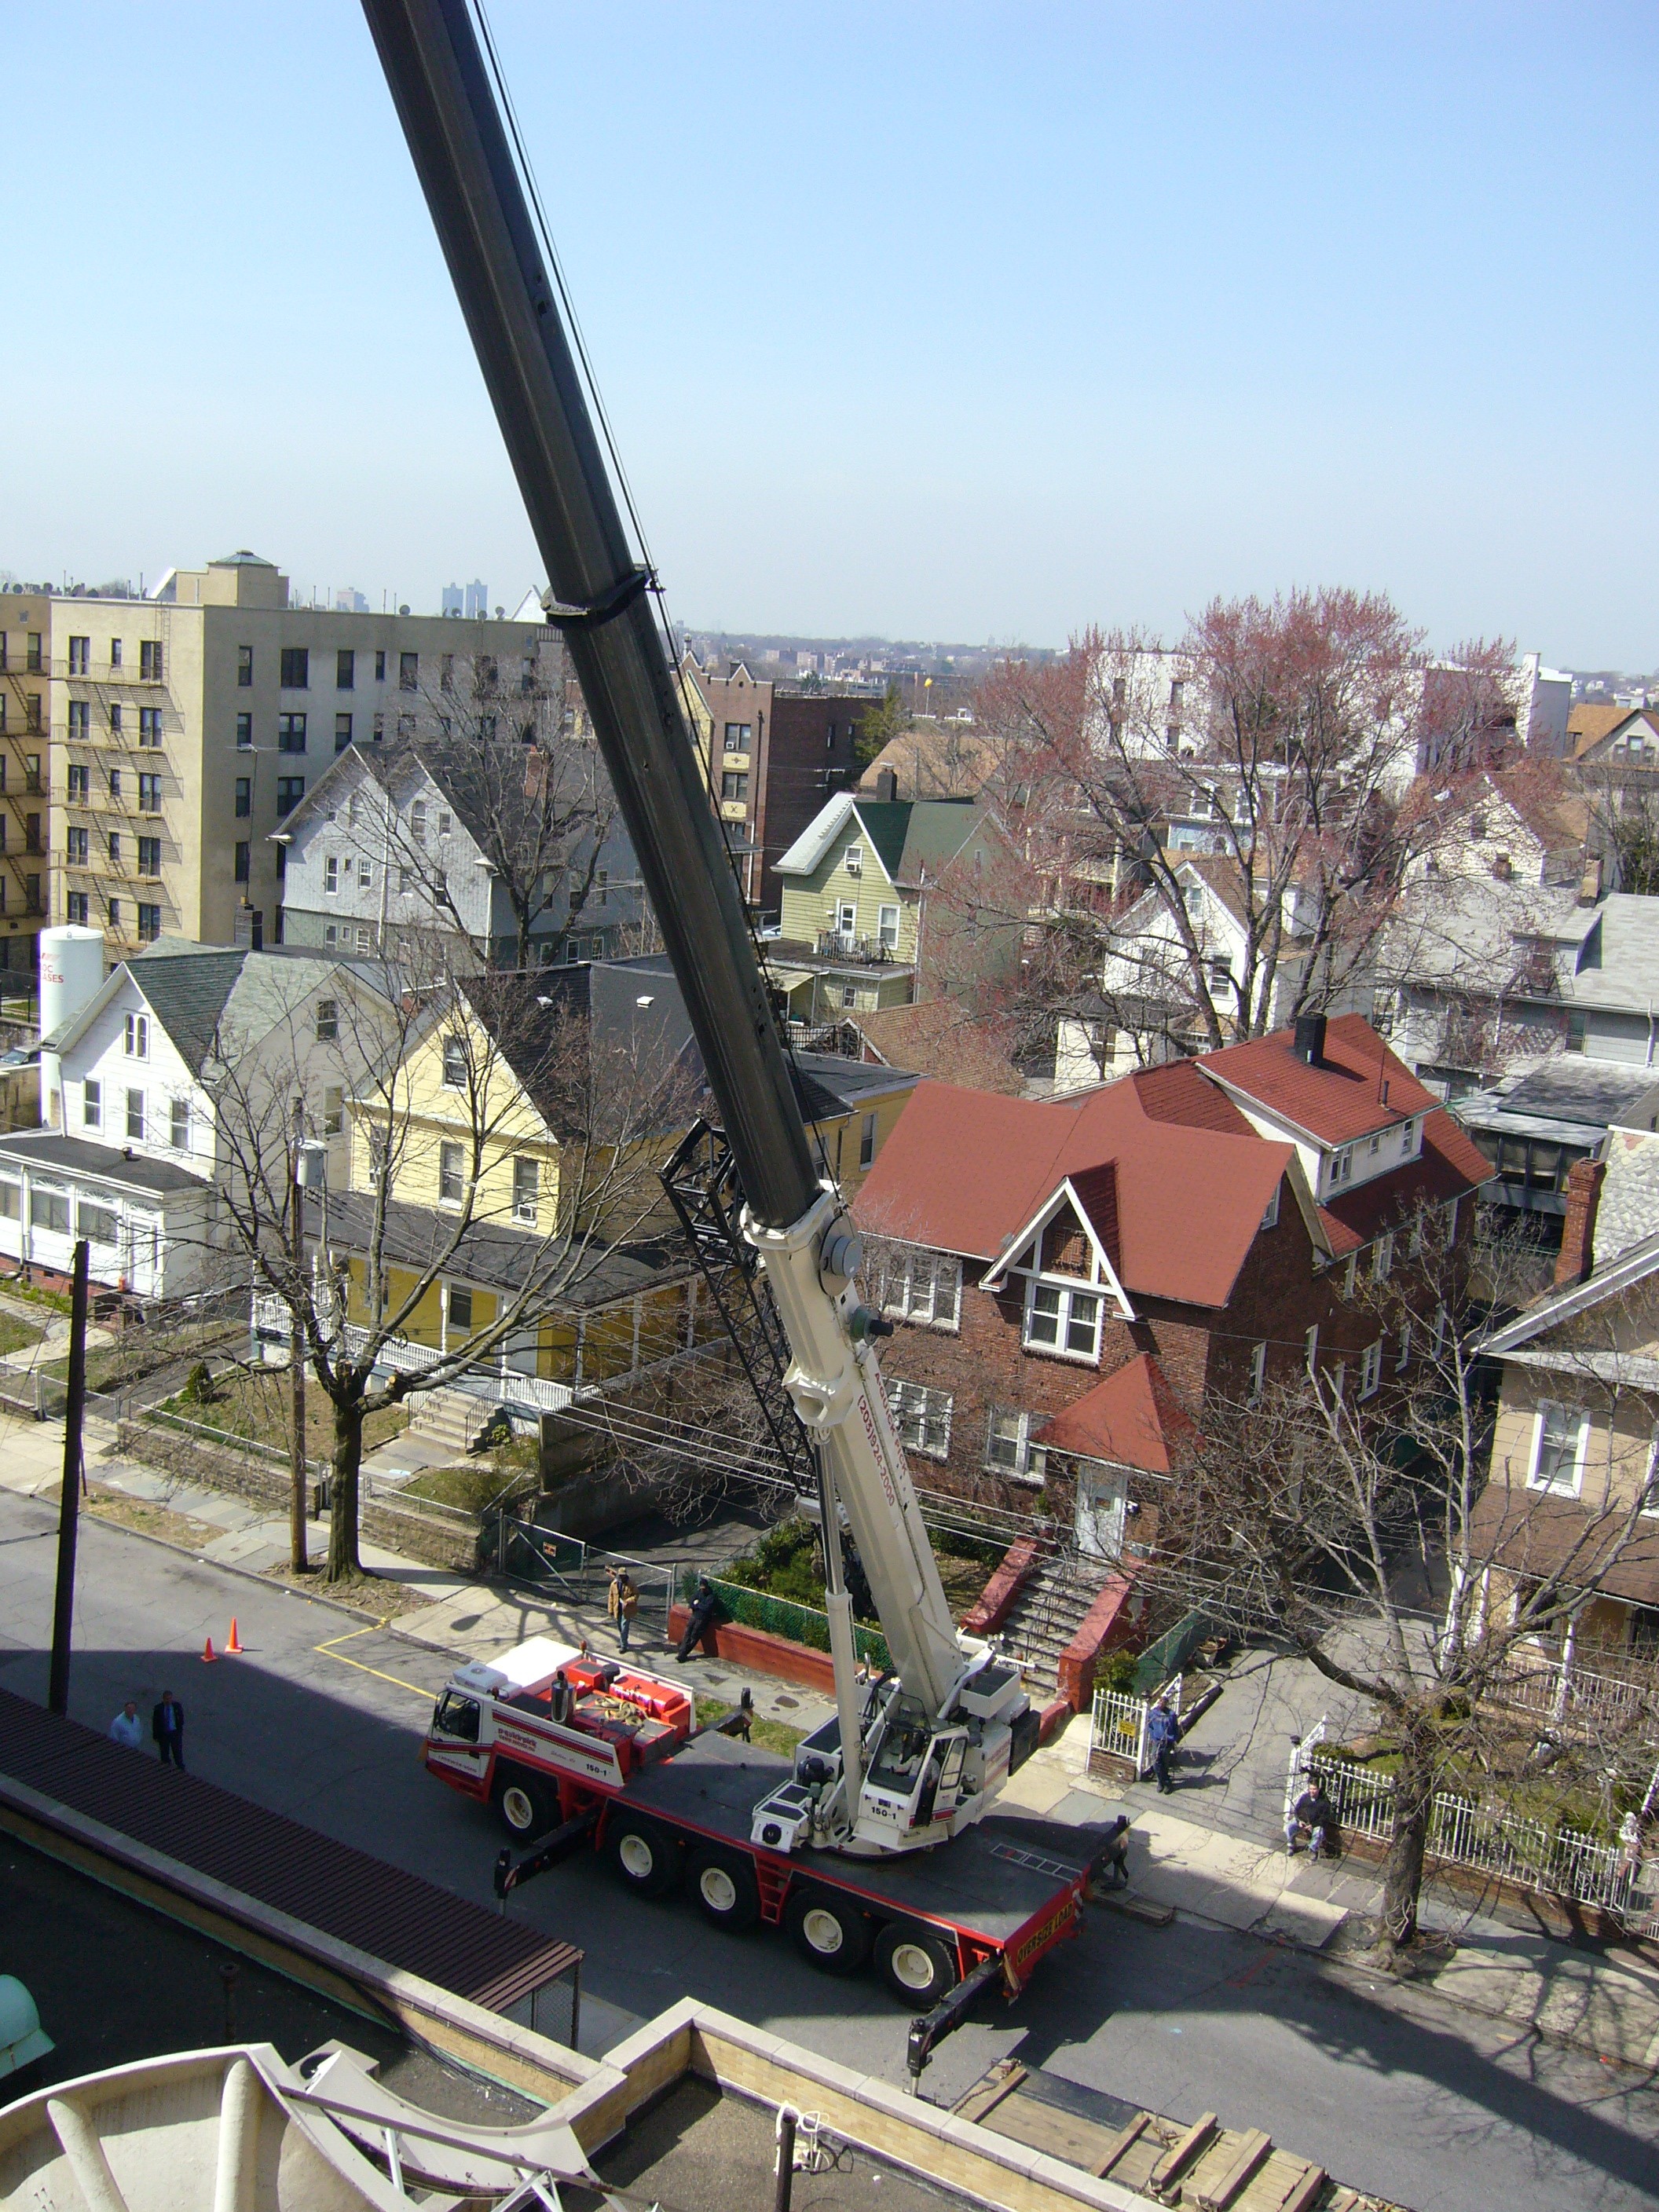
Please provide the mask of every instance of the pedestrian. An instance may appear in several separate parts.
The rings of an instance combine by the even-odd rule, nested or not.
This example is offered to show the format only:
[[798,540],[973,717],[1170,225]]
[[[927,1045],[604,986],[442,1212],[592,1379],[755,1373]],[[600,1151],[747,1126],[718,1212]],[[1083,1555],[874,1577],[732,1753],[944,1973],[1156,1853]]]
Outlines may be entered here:
[[629,1650],[632,1621],[638,1607],[638,1592],[625,1568],[613,1569],[607,1601],[609,1613],[616,1627],[619,1650],[625,1653]]
[[1170,1773],[1170,1761],[1181,1732],[1179,1720],[1170,1706],[1167,1696],[1158,1698],[1148,1717],[1148,1736],[1152,1749],[1154,1771],[1159,1794],[1173,1794],[1174,1786]]
[[161,1761],[163,1765],[171,1763],[183,1771],[182,1740],[185,1718],[182,1705],[170,1689],[164,1688],[161,1700],[154,1708],[152,1718],[152,1735],[158,1747]]
[[685,1628],[675,1655],[678,1662],[684,1665],[703,1638],[719,1610],[719,1601],[706,1575],[699,1577]]
[[1286,1819],[1287,1855],[1294,1856],[1300,1831],[1305,1828],[1309,1836],[1309,1856],[1311,1862],[1317,1862],[1323,1855],[1336,1855],[1338,1816],[1322,1782],[1317,1780],[1297,1798]]
[[142,1747],[143,1732],[136,1703],[130,1698],[112,1722],[108,1732],[111,1741],[135,1749]]
[[1120,1814],[1110,1826],[1097,1856],[1100,1869],[1109,1886],[1127,1887],[1129,1881],[1127,1834],[1130,1824],[1128,1815]]

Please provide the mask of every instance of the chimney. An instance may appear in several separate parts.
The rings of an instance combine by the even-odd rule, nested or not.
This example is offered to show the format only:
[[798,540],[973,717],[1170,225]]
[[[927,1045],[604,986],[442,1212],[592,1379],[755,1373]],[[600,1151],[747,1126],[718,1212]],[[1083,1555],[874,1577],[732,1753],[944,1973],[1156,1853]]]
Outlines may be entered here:
[[1326,1036],[1327,1022],[1324,1014],[1305,1014],[1297,1015],[1294,1028],[1292,1052],[1297,1060],[1310,1066],[1319,1065],[1322,1060]]
[[890,767],[877,771],[875,796],[878,801],[889,802],[896,800],[897,794],[897,779],[896,772]]
[[1603,861],[1598,854],[1589,860],[1580,881],[1577,902],[1583,908],[1598,903],[1602,896],[1603,877]]
[[1553,1281],[1556,1289],[1568,1288],[1585,1279],[1592,1271],[1595,1221],[1601,1188],[1607,1171],[1605,1161],[1589,1158],[1574,1162],[1569,1171],[1565,1190],[1566,1203],[1562,1245]]

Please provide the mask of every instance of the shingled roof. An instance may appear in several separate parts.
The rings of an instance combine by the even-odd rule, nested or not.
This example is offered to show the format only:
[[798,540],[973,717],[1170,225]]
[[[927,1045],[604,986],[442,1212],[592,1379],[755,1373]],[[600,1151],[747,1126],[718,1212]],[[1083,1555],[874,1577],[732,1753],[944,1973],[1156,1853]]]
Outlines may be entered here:
[[1090,1392],[1053,1416],[1038,1432],[1042,1446],[1159,1474],[1169,1475],[1180,1455],[1200,1442],[1196,1426],[1180,1405],[1164,1372],[1153,1355],[1143,1352],[1134,1356]]

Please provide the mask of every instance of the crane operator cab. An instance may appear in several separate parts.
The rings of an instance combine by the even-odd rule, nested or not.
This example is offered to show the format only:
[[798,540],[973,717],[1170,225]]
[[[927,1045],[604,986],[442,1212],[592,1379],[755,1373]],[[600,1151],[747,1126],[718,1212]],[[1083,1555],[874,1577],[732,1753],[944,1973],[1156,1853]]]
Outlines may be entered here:
[[1039,1717],[1025,1699],[1017,1668],[993,1657],[969,1674],[952,1700],[955,1709],[948,1721],[935,1721],[890,1674],[871,1686],[863,1715],[864,1768],[857,1808],[846,1807],[838,1717],[829,1719],[797,1747],[794,1780],[770,1794],[755,1810],[750,1841],[781,1851],[817,1844],[854,1853],[903,1851],[942,1842],[978,1820],[1001,1785],[1036,1746]]

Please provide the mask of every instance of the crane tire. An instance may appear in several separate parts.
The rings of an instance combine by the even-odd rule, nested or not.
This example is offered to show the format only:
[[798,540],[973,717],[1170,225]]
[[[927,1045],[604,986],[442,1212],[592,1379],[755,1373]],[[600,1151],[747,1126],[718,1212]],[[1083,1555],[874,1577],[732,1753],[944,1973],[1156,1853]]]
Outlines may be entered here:
[[834,1976],[850,1975],[864,1965],[870,1954],[873,1933],[867,1916],[853,1903],[830,1892],[809,1887],[793,1888],[785,1907],[785,1925],[801,1955],[818,1971]]
[[878,1970],[893,1994],[915,2013],[931,2009],[959,1980],[954,1948],[933,1929],[914,1923],[894,1920],[884,1925],[875,1941],[875,1959]]
[[686,1881],[699,1910],[714,1925],[738,1931],[755,1926],[760,1916],[759,1890],[750,1863],[737,1852],[706,1846],[693,1852],[686,1867]]
[[499,1815],[507,1833],[519,1844],[528,1844],[558,1824],[558,1802],[554,1790],[523,1769],[510,1765],[498,1770],[492,1795]]
[[680,1878],[679,1846],[659,1825],[634,1814],[613,1815],[606,1823],[605,1843],[614,1872],[625,1888],[647,1898],[659,1898],[672,1890]]

